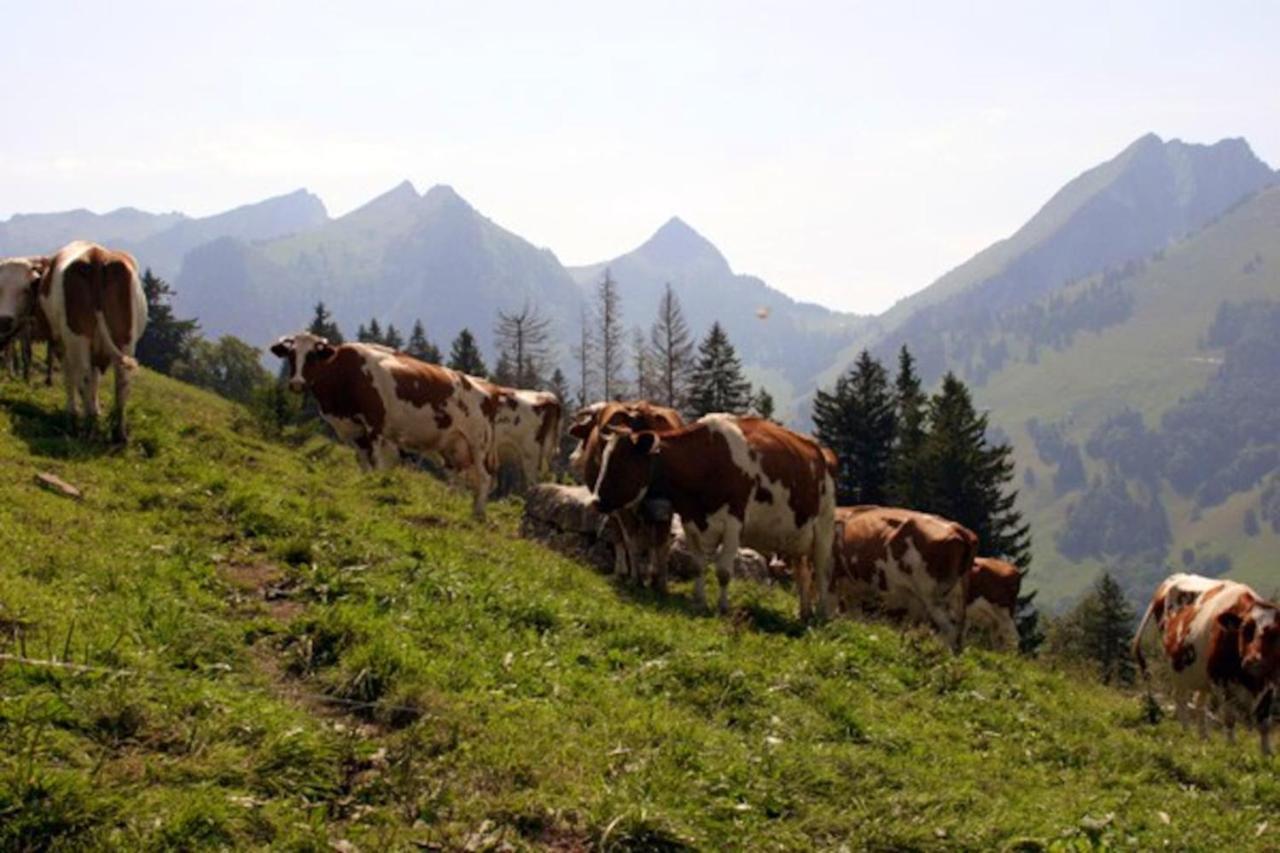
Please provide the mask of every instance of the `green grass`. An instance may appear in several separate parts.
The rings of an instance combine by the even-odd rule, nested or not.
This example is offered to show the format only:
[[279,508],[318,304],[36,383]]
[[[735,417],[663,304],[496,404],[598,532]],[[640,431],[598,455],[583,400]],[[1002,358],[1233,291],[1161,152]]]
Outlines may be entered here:
[[[327,848],[344,839],[363,849],[443,848],[768,849],[1087,849],[1091,846],[1238,849],[1280,844],[1280,778],[1252,744],[1196,743],[1169,722],[1146,724],[1139,699],[1020,658],[975,651],[954,658],[931,637],[848,621],[807,630],[795,623],[792,595],[738,583],[729,620],[695,613],[685,584],[664,600],[626,590],[586,567],[517,537],[518,504],[498,503],[485,525],[469,520],[467,498],[412,470],[360,476],[348,453],[317,437],[283,445],[262,440],[237,407],[147,372],[137,382],[133,445],[123,452],[63,436],[56,393],[0,385],[0,651],[117,670],[118,674],[0,665],[0,849]],[[36,487],[36,471],[53,472],[85,490],[80,503]]]

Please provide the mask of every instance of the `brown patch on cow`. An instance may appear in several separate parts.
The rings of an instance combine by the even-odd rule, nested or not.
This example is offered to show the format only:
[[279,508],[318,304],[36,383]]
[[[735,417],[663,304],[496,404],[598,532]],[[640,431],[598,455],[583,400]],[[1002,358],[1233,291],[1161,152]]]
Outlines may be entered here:
[[1022,576],[1017,567],[1007,562],[990,558],[980,557],[975,559],[969,574],[969,581],[967,593],[967,605],[982,599],[1012,614],[1016,612]]
[[[747,505],[754,490],[754,479],[734,463],[728,440],[723,434],[703,423],[695,424],[662,436],[657,455],[660,476],[650,493],[651,497],[670,498],[674,508],[684,523],[691,523],[701,530],[708,530],[710,516],[722,509],[741,520],[745,519]],[[654,494],[655,489],[669,494]]]
[[67,325],[71,332],[80,337],[90,338],[93,334],[96,325],[95,308],[95,277],[92,264],[79,260],[67,266],[63,274],[63,288]]
[[1174,613],[1166,626],[1163,642],[1166,654],[1175,672],[1180,672],[1193,664],[1197,658],[1194,643],[1187,641],[1190,634],[1191,625],[1199,610],[1198,606],[1187,606]]
[[396,397],[418,408],[431,407],[437,410],[442,409],[455,392],[454,378],[456,374],[445,368],[406,358],[384,359],[383,364],[391,374],[394,381]]
[[539,425],[536,435],[536,439],[539,445],[545,446],[548,436],[559,431],[559,424],[562,412],[561,404],[557,401],[552,399],[547,399],[537,403],[533,407],[539,419]]
[[102,257],[103,284],[100,296],[102,310],[109,334],[116,347],[124,351],[134,340],[133,320],[133,270],[122,260],[115,257]]
[[[372,379],[365,370],[365,354],[355,345],[345,344],[336,348],[329,358],[309,358],[304,361],[302,375],[316,399],[322,414],[364,424],[367,436],[380,437],[385,424],[386,410],[382,398]],[[415,386],[410,386],[408,390],[412,392]],[[401,387],[397,379],[397,391]]]
[[[102,312],[112,342],[121,350],[127,347],[133,342],[133,286],[136,264],[128,253],[112,251],[99,246],[93,246],[82,252],[77,259],[66,266],[63,273],[63,286],[67,325],[74,335],[92,339],[97,329],[97,313]],[[46,283],[51,277],[44,276]],[[42,282],[42,289],[48,288]]]
[[771,491],[764,486],[762,481],[757,479],[755,498],[759,503],[771,504],[773,501],[773,495]]
[[827,473],[826,460],[821,445],[808,437],[794,432],[762,418],[742,417],[737,422],[764,474],[773,482],[782,484],[788,490],[788,504],[794,514],[796,527],[800,527],[817,516],[821,504],[822,492]]

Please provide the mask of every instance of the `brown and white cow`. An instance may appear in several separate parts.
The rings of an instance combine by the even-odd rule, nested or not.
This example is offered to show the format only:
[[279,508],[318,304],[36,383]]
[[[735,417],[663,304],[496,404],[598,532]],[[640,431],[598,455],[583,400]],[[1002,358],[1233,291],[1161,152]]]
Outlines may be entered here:
[[51,258],[50,266],[39,286],[39,305],[48,321],[51,340],[63,359],[68,412],[73,421],[78,417],[77,397],[93,430],[99,414],[98,386],[101,375],[111,366],[115,376],[114,437],[119,441],[127,440],[126,410],[131,377],[138,365],[132,355],[147,323],[147,306],[135,259],[126,252],[111,250],[90,242],[76,240],[61,249]]
[[360,468],[384,470],[397,463],[400,450],[440,457],[449,468],[461,474],[473,493],[473,514],[482,519],[492,478],[497,466],[494,436],[495,399],[474,379],[451,369],[422,362],[383,346],[354,343],[333,346],[324,338],[303,332],[280,338],[271,348],[272,353],[286,360],[290,389],[311,391],[321,412],[340,440],[356,449]]
[[[813,566],[818,582],[817,608],[825,615],[834,525],[834,482],[827,452],[814,440],[761,418],[714,414],[670,433],[620,431],[608,436],[593,493],[597,508],[608,514],[635,507],[646,501],[668,501],[679,516],[688,546],[700,566],[715,557],[720,613],[728,612],[728,589],[735,557],[740,545],[787,558],[795,565]],[[814,603],[804,585],[798,585],[802,618],[813,615]],[[699,603],[706,606],[705,570],[696,574],[696,593]]]
[[[568,433],[580,442],[570,457],[570,469],[584,485],[592,487],[598,478],[606,441],[610,432],[619,429],[664,433],[684,426],[684,420],[675,409],[643,401],[597,402],[576,412]],[[621,540],[615,551],[615,574],[641,583],[645,566],[656,587],[665,591],[666,565],[672,541],[672,520],[669,502],[653,501],[614,513],[610,518]]]
[[473,378],[496,400],[495,437],[499,462],[516,464],[520,468],[526,488],[535,484],[547,473],[558,449],[562,408],[559,399],[551,392],[508,388]]
[[966,596],[966,632],[985,631],[999,647],[1008,650],[1016,650],[1019,646],[1017,619],[1018,600],[1021,588],[1022,574],[1016,565],[993,558],[977,557],[969,571]]
[[1162,643],[1168,620],[1184,607],[1195,602],[1203,593],[1219,585],[1219,580],[1188,573],[1174,573],[1159,584],[1133,638],[1131,651],[1145,677],[1148,673],[1147,663],[1142,649],[1143,643],[1154,639]]
[[1219,708],[1229,739],[1234,739],[1234,728],[1238,719],[1252,720],[1259,728],[1262,754],[1271,755],[1270,733],[1272,716],[1276,707],[1276,694],[1280,689],[1280,604],[1265,600],[1245,584],[1220,580],[1172,613],[1165,612],[1163,650],[1172,670],[1171,685],[1178,718],[1188,726],[1188,704],[1193,697],[1197,700],[1198,726],[1201,737],[1207,737],[1206,715],[1210,701]]
[[[17,257],[0,259],[0,353],[5,353],[8,360],[29,353],[33,326],[42,316],[39,307],[38,286],[48,265],[48,259],[41,257]],[[24,379],[29,371],[29,363],[24,369]]]
[[958,651],[962,646],[966,619],[968,575],[977,555],[978,537],[962,525],[931,514],[904,509],[867,505],[839,508],[835,511],[834,568],[832,579],[832,593],[841,610],[880,610],[890,615],[931,624],[948,644]]

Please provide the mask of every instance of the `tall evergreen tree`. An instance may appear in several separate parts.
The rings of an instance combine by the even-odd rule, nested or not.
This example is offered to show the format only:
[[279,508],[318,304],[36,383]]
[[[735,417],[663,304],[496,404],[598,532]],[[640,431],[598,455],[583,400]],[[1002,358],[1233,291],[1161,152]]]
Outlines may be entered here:
[[513,360],[505,350],[499,354],[491,379],[498,385],[510,387],[514,387],[519,384]]
[[487,370],[474,337],[468,328],[463,328],[452,343],[448,366],[452,369],[471,375],[483,378],[487,376]]
[[851,369],[838,379],[833,392],[819,391],[815,398],[814,412],[815,432],[819,440],[835,451],[839,464],[836,480],[837,502],[842,505],[867,504],[883,504],[887,502],[896,418],[894,398],[889,389],[888,378],[885,368],[864,349]]
[[692,375],[689,408],[689,414],[695,418],[714,412],[743,413],[749,408],[751,385],[743,376],[741,363],[726,333],[717,320],[699,346],[698,358]]
[[520,311],[498,311],[494,334],[500,357],[506,359],[510,367],[510,385],[523,388],[536,388],[541,386],[549,353],[551,328],[550,319],[542,315],[537,309],[526,302]]
[[612,400],[623,394],[622,377],[625,353],[624,329],[622,324],[621,297],[617,283],[612,277],[608,267],[596,290],[596,351],[598,359],[598,372],[605,400]]
[[198,322],[194,319],[180,320],[175,317],[171,303],[173,291],[167,282],[153,274],[149,267],[142,276],[142,284],[147,304],[148,320],[144,333],[137,343],[136,356],[140,364],[166,374],[171,374],[175,363],[190,360],[194,342],[198,339]]
[[986,438],[988,418],[975,410],[969,389],[950,371],[944,378],[940,389],[929,401],[929,428],[921,448],[919,464],[927,496],[922,508],[964,524],[977,534],[984,554],[1002,558],[1025,569],[1030,563],[1029,529],[1015,507],[1017,491],[1009,488],[1014,476],[1011,445],[989,445]]
[[383,337],[383,344],[395,350],[402,350],[404,346],[404,338],[392,323],[389,323]]
[[413,357],[422,361],[434,364],[440,364],[442,360],[439,348],[427,338],[423,324],[420,319],[416,319],[413,326],[405,348],[406,353]]
[[896,417],[894,446],[890,469],[889,493],[893,503],[907,508],[921,508],[927,500],[927,489],[918,466],[926,434],[928,396],[923,392],[920,378],[915,368],[915,360],[904,343],[899,353],[897,376],[895,382],[895,401]]
[[380,325],[376,318],[372,318],[365,330],[365,338],[361,339],[361,342],[381,345],[384,344],[384,336]]
[[558,366],[553,371],[547,383],[547,390],[554,394],[561,403],[567,405],[570,398],[570,391],[568,385],[568,381],[563,372]]
[[1100,679],[1106,683],[1133,683],[1135,671],[1130,645],[1135,619],[1135,612],[1124,596],[1120,586],[1109,573],[1104,572],[1092,588],[1071,611],[1054,624],[1049,642],[1050,651],[1060,656],[1088,661],[1097,666]]
[[371,341],[367,328],[363,323],[358,325],[356,333],[356,341],[362,343],[367,343]]
[[323,302],[319,301],[315,306],[313,318],[307,330],[311,334],[325,338],[335,346],[343,343],[344,339],[337,324]]
[[767,420],[773,420],[775,412],[775,402],[772,396],[767,389],[761,386],[752,399],[752,407],[759,416]]
[[579,408],[586,406],[595,399],[595,365],[593,341],[588,310],[585,305],[581,308],[579,338],[577,343],[571,347],[571,354],[578,366],[578,387],[576,403]]
[[650,345],[657,385],[657,392],[653,397],[654,401],[680,411],[686,407],[694,361],[694,343],[678,299],[673,290],[671,284],[667,283],[659,303],[658,314],[650,330]]

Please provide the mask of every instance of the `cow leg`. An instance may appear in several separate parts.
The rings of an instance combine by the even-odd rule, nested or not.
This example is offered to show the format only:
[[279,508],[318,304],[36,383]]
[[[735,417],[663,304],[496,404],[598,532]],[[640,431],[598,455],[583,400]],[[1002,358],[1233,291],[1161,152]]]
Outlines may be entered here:
[[399,462],[400,455],[398,446],[382,437],[378,437],[371,440],[370,457],[370,463],[373,470],[384,471],[394,468]]
[[831,580],[831,566],[833,558],[832,542],[835,534],[833,528],[818,522],[814,530],[814,541],[811,559],[814,570],[814,579],[817,585],[816,594],[816,607],[822,619],[832,618],[832,605],[830,592]]
[[650,575],[652,579],[652,585],[658,592],[665,594],[667,590],[667,568],[671,544],[670,527],[666,531],[659,534],[650,552]]
[[1209,702],[1207,694],[1202,691],[1195,694],[1193,698],[1195,705],[1195,712],[1197,716],[1197,729],[1200,740],[1207,740],[1209,736],[1208,729],[1208,706]]
[[728,589],[731,581],[734,564],[738,552],[740,536],[739,531],[730,529],[722,539],[716,559],[716,571],[719,588],[718,610],[721,615],[726,615],[729,611]]
[[1269,719],[1262,719],[1258,724],[1260,739],[1260,744],[1261,752],[1264,757],[1271,757],[1272,751],[1270,736],[1271,724]]
[[1236,717],[1235,711],[1230,700],[1223,704],[1222,717],[1222,722],[1225,732],[1226,738],[1229,743],[1234,745],[1236,741],[1235,735]]
[[82,386],[82,392],[88,431],[90,435],[97,435],[99,427],[99,419],[101,414],[100,399],[100,387],[101,373],[91,364],[85,374]]
[[46,372],[45,381],[46,387],[51,387],[53,383],[53,376],[55,353],[55,348],[53,342],[49,341],[46,345]]
[[807,621],[813,618],[813,568],[808,557],[792,559],[793,578],[796,588],[799,604],[799,613],[801,621]]
[[113,368],[114,375],[115,395],[113,411],[113,439],[119,443],[126,443],[128,439],[128,430],[126,416],[128,399],[130,395],[132,372],[126,365],[118,361]]

